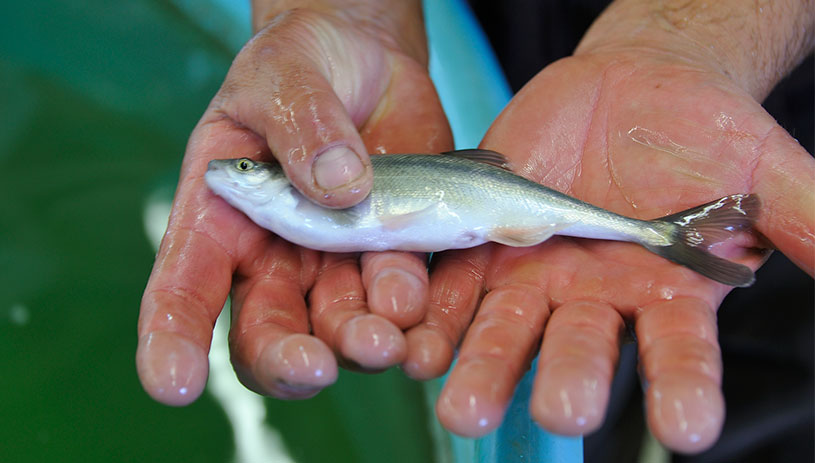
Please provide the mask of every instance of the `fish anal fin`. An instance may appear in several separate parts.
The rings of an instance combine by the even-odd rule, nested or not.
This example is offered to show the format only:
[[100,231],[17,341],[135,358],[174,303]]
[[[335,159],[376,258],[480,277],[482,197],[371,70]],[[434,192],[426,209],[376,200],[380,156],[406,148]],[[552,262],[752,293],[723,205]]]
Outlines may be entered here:
[[440,153],[443,155],[454,156],[489,165],[507,170],[511,170],[511,165],[508,159],[502,154],[494,151],[482,149],[464,149]]
[[486,237],[491,241],[508,246],[517,247],[526,247],[535,245],[545,241],[562,230],[566,228],[571,224],[558,223],[525,227],[508,227],[508,226],[492,228]]
[[435,216],[437,205],[433,203],[433,205],[414,211],[401,214],[392,214],[379,216],[379,220],[385,229],[390,230],[397,230],[406,228],[409,226],[433,221]]

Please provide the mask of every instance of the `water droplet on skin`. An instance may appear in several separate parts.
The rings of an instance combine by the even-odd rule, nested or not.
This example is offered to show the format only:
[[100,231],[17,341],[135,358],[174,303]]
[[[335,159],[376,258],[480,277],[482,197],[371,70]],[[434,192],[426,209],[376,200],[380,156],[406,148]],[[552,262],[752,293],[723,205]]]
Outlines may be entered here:
[[[633,142],[651,149],[658,153],[664,153],[682,162],[676,163],[672,170],[678,174],[690,177],[697,181],[702,181],[715,184],[720,183],[717,179],[704,173],[719,168],[726,170],[732,170],[732,166],[713,160],[709,156],[676,142],[665,133],[639,126],[635,126],[626,133]],[[716,124],[720,126],[728,123],[728,117],[719,115]],[[699,170],[698,166],[708,166]]]
[[660,291],[660,297],[665,300],[672,300],[674,295],[674,293],[673,289],[669,288],[662,288]]
[[732,117],[724,113],[719,113],[719,114],[716,120],[716,124],[718,128],[723,130],[730,131],[735,131],[736,127],[734,120]]
[[679,399],[674,399],[673,404],[679,426],[680,431],[683,433],[687,432],[689,425],[689,423],[685,416],[684,405]]
[[567,389],[562,389],[559,393],[560,398],[563,409],[563,416],[567,418],[571,418],[573,413],[572,406]]
[[586,417],[582,416],[580,416],[576,418],[576,424],[581,427],[585,426],[587,422],[587,421]]
[[[296,347],[300,354],[301,359],[303,366],[307,368],[310,367],[311,359],[308,353],[303,345],[300,345]],[[289,365],[290,369],[290,375],[294,376],[295,374],[294,368]]]
[[641,145],[645,146],[673,155],[678,155],[686,151],[687,148],[673,141],[666,135],[662,133],[642,127],[636,126],[628,131],[628,135],[632,141]]

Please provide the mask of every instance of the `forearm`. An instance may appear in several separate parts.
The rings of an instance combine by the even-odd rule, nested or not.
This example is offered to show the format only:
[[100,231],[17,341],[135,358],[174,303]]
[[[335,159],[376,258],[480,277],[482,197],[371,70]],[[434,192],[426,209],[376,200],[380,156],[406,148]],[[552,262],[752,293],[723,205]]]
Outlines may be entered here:
[[384,40],[392,41],[392,44],[421,63],[427,64],[427,43],[423,21],[421,0],[252,0],[252,24],[255,31],[260,30],[281,14],[296,9],[307,9],[327,13],[350,21],[369,31],[382,36]]
[[703,0],[617,0],[597,19],[579,45],[576,54],[642,48],[667,52],[702,64],[727,76],[759,101],[763,99],[777,82],[800,62],[815,47],[815,0],[758,0],[754,1],[736,0],[707,1]]

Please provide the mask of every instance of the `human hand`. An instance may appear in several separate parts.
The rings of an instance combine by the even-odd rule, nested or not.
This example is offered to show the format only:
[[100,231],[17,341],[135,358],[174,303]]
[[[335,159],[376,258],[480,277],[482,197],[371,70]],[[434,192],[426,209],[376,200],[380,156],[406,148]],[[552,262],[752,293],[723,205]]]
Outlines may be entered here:
[[[372,253],[360,256],[323,254],[295,246],[263,230],[210,192],[202,179],[209,160],[226,157],[277,158],[297,188],[312,199],[332,207],[348,206],[366,197],[372,181],[367,152],[437,152],[452,148],[451,133],[426,70],[426,54],[419,2],[345,2],[328,0],[297,4],[307,8],[283,12],[285,2],[255,2],[253,14],[259,31],[237,56],[224,83],[193,132],[186,151],[170,220],[141,304],[137,366],[144,389],[157,400],[172,405],[185,405],[199,396],[205,384],[208,370],[207,354],[215,321],[231,290],[232,323],[230,341],[233,365],[241,381],[256,392],[287,398],[309,397],[334,381],[337,372],[333,349],[343,360],[367,369],[383,368],[403,360],[406,346],[401,329],[422,318],[428,281],[423,258],[405,253]],[[317,309],[309,321],[306,294]],[[311,328],[329,341],[329,345],[309,334]],[[350,153],[350,162],[341,155]]]
[[[531,248],[508,248],[495,245],[441,255],[431,277],[431,307],[424,323],[408,331],[408,372],[418,378],[443,373],[483,291],[487,291],[459,349],[458,360],[436,405],[439,418],[448,429],[463,435],[480,436],[498,426],[515,387],[543,337],[531,407],[532,416],[549,431],[565,434],[586,434],[602,424],[624,324],[631,323],[637,335],[649,426],[656,437],[671,449],[684,452],[702,451],[715,441],[723,423],[724,404],[720,389],[721,363],[714,312],[729,289],[632,244],[556,238]],[[815,199],[812,190],[814,160],[760,107],[753,96],[714,68],[698,65],[684,56],[643,48],[588,50],[546,68],[515,97],[484,139],[483,147],[507,154],[518,173],[586,201],[628,216],[652,219],[734,193],[756,192],[764,204],[756,229],[811,275],[815,266]],[[740,235],[716,251],[755,269],[762,262],[761,241],[750,235]],[[418,362],[430,343],[444,348],[445,361]]]

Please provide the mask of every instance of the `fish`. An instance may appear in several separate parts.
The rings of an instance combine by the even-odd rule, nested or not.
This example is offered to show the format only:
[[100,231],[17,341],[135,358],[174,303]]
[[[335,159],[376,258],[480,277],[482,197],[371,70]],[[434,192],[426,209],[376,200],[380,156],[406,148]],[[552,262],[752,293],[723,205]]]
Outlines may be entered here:
[[256,161],[248,158],[211,160],[204,176],[210,190],[246,215],[258,225],[297,245],[326,252],[399,251],[432,252],[473,247],[488,242],[517,247],[532,246],[543,242],[554,235],[633,242],[675,263],[685,266],[706,277],[729,286],[750,286],[756,277],[749,267],[719,257],[710,252],[711,247],[738,232],[752,228],[761,208],[756,194],[733,194],[687,210],[652,220],[641,220],[620,215],[569,196],[513,173],[503,155],[494,151],[476,149],[453,151],[439,155],[393,154],[372,156],[373,186],[369,195],[357,205],[342,209],[325,208],[306,198],[288,180],[279,164]]

